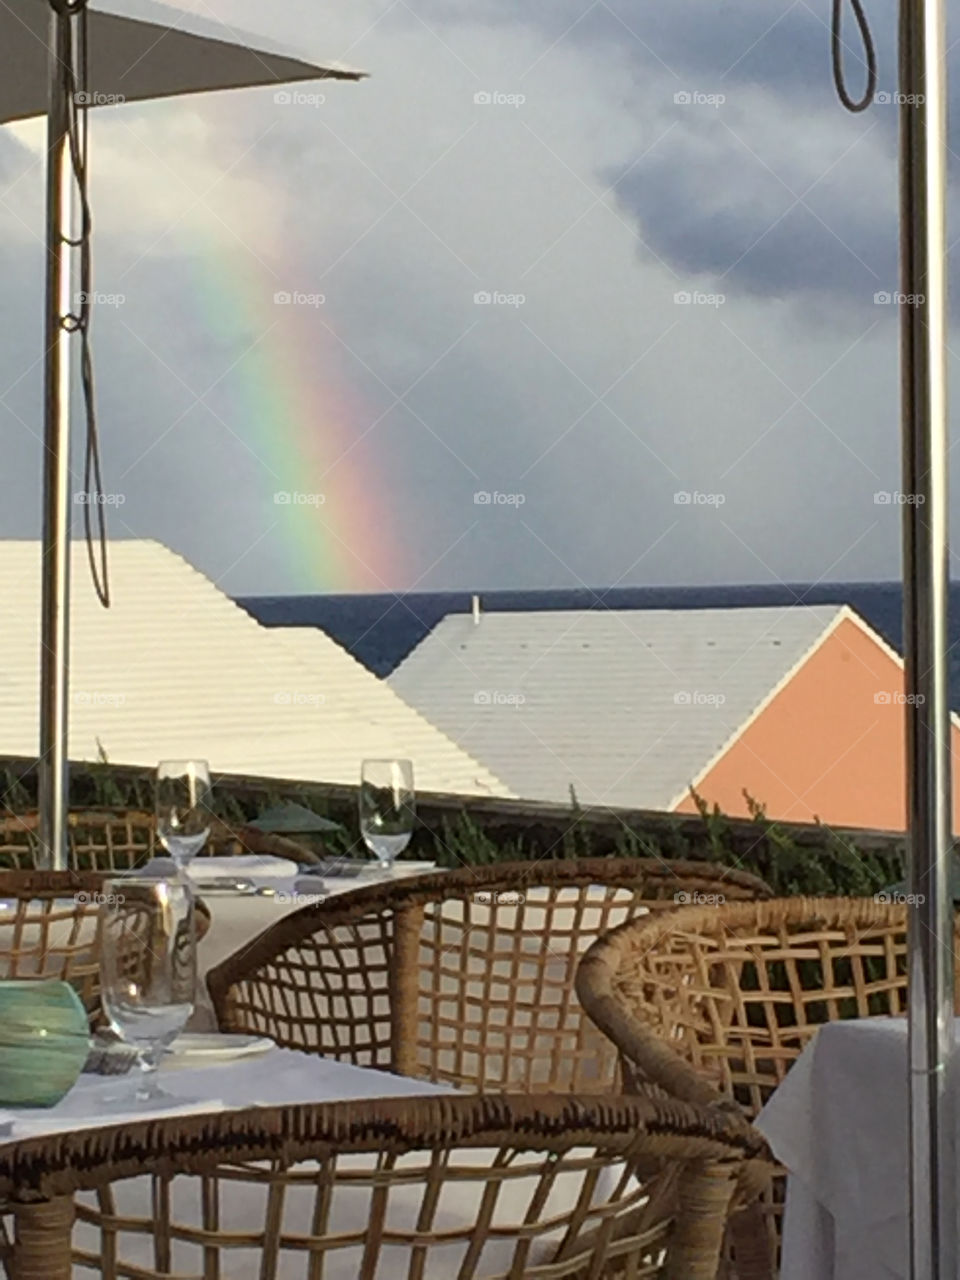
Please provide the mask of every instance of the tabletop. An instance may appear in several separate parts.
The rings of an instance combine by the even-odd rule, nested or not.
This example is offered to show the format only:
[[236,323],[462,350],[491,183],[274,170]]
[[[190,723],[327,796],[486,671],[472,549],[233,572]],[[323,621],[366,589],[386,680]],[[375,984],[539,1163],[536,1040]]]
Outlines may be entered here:
[[450,1087],[276,1047],[261,1055],[227,1061],[202,1062],[188,1057],[166,1060],[159,1069],[159,1083],[171,1099],[164,1107],[145,1109],[134,1100],[136,1073],[119,1076],[83,1075],[62,1101],[51,1108],[0,1109],[0,1123],[13,1123],[7,1142],[65,1131],[114,1125],[137,1119],[295,1103],[318,1103],[327,1101],[436,1094],[450,1091]]
[[[352,1153],[341,1160],[341,1177],[330,1192],[329,1221],[323,1231],[338,1247],[323,1259],[323,1280],[356,1280],[363,1267],[364,1239],[374,1215],[385,1212],[397,1238],[386,1247],[376,1275],[385,1279],[416,1274],[424,1280],[451,1280],[473,1250],[473,1225],[496,1211],[504,1230],[489,1230],[469,1274],[500,1277],[513,1269],[518,1222],[528,1221],[527,1212],[555,1226],[539,1234],[528,1260],[538,1274],[561,1245],[567,1223],[588,1198],[599,1204],[613,1197],[623,1175],[614,1163],[590,1174],[580,1156],[591,1156],[590,1148],[572,1148],[567,1163],[550,1174],[547,1201],[540,1202],[542,1152],[514,1153],[508,1193],[490,1200],[489,1170],[500,1158],[499,1143],[454,1148],[447,1154],[454,1173],[439,1182],[431,1195],[433,1228],[443,1237],[426,1262],[414,1258],[410,1236],[418,1231],[424,1210],[424,1171],[433,1156],[414,1152],[397,1157],[411,1175],[392,1182],[388,1206],[376,1185],[383,1155],[379,1150]],[[153,1233],[155,1196],[168,1195],[174,1223],[172,1275],[196,1277],[213,1266],[202,1241],[212,1202],[218,1228],[232,1240],[220,1239],[219,1274],[232,1280],[304,1280],[304,1262],[296,1244],[317,1234],[317,1166],[305,1158],[283,1171],[281,1183],[248,1177],[235,1161],[214,1182],[193,1177],[176,1178],[160,1192],[150,1168],[112,1181],[106,1202],[94,1190],[77,1191],[73,1275],[79,1280],[110,1250],[122,1275],[156,1274],[156,1249],[169,1239]],[[168,1062],[160,1070],[160,1084],[175,1099],[161,1110],[108,1104],[107,1099],[134,1087],[128,1077],[83,1077],[63,1102],[47,1111],[0,1112],[0,1121],[13,1115],[14,1141],[153,1118],[271,1105],[452,1094],[452,1087],[408,1078],[275,1047],[259,1057],[200,1066]],[[282,1208],[283,1257],[262,1248],[263,1224]]]

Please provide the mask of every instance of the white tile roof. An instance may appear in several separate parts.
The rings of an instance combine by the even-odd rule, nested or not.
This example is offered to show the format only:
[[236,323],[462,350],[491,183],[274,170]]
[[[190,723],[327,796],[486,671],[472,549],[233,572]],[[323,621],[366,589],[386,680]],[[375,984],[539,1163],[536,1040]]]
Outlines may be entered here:
[[[361,760],[368,756],[404,756],[414,760],[417,785],[423,790],[502,795],[511,793],[488,771],[403,702],[397,694],[321,631],[264,628],[177,554],[155,541],[120,540],[109,543],[113,606],[102,610],[90,586],[83,543],[73,547],[71,706],[70,754],[73,759],[97,759],[99,741],[111,762],[152,766],[159,758],[202,757],[217,771],[351,784],[357,782]],[[40,547],[36,541],[0,541],[0,755],[33,756],[38,750]]]
[[476,625],[470,615],[447,615],[389,677],[390,684],[412,705],[495,773],[521,798],[567,803],[572,787],[580,803],[672,809],[704,770],[849,610],[844,606],[676,610],[484,612]]

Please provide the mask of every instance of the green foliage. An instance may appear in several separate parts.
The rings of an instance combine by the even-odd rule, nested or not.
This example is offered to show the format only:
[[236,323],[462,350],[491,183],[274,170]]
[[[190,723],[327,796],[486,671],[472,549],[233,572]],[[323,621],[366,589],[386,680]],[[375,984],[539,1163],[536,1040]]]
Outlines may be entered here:
[[451,869],[463,866],[490,865],[500,861],[518,860],[525,855],[517,842],[499,840],[485,830],[465,811],[461,811],[454,822],[445,818],[442,823],[440,835],[427,832],[415,843],[414,856],[437,862],[438,866]]
[[[573,789],[566,819],[548,818],[537,812],[483,816],[463,808],[454,816],[436,816],[417,831],[406,856],[436,862],[440,867],[481,866],[507,860],[574,859],[603,856],[706,860],[752,872],[766,880],[778,896],[809,895],[868,896],[903,879],[905,864],[903,842],[869,840],[861,846],[822,823],[803,829],[769,819],[762,804],[744,792],[750,823],[732,819],[693,791],[699,822],[674,814],[645,815],[642,822],[583,810]],[[351,791],[332,792],[318,785],[246,784],[239,780],[227,780],[214,788],[214,811],[227,821],[241,823],[284,801],[298,801],[345,828],[324,838],[328,853],[350,857],[365,856],[357,830],[355,799]],[[101,749],[99,760],[71,770],[71,805],[75,808],[108,806],[150,811],[153,804],[153,771],[114,767]],[[0,809],[20,813],[36,808],[36,769],[9,764],[0,770],[3,800]]]
[[691,793],[707,833],[708,847],[699,855],[750,871],[767,881],[778,896],[869,896],[902,877],[906,858],[902,845],[875,849],[860,848],[828,826],[816,822],[813,839],[808,833],[802,842],[796,838],[795,829],[768,818],[764,806],[744,790],[745,801],[757,834],[757,839],[738,855],[731,845],[731,823],[715,804],[712,808],[695,792]]

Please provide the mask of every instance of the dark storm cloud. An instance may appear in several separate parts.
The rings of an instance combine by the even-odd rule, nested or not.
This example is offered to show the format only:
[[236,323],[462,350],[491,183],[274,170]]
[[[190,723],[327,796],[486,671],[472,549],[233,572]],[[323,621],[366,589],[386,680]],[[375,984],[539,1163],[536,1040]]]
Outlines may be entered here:
[[[724,283],[725,291],[767,298],[814,298],[857,306],[897,286],[896,107],[881,99],[897,88],[894,17],[887,7],[867,6],[878,57],[880,102],[854,119],[839,104],[833,83],[830,50],[830,6],[738,0],[721,8],[701,0],[652,8],[639,0],[612,0],[599,5],[580,0],[533,0],[518,10],[511,0],[494,0],[451,8],[444,0],[419,0],[416,11],[435,20],[527,26],[543,35],[545,57],[569,44],[630,67],[634,85],[639,153],[646,146],[656,120],[675,120],[668,144],[643,156],[625,154],[621,164],[597,176],[612,188],[620,208],[636,223],[645,261],[653,253],[679,276]],[[845,71],[850,92],[858,98],[866,81],[863,47],[848,8],[843,25]],[[719,111],[673,104],[675,92],[725,96]],[[951,116],[960,125],[960,85],[951,104]],[[951,156],[951,179],[960,177],[960,160]]]
[[777,297],[820,292],[867,303],[875,292],[895,288],[897,265],[894,176],[892,169],[879,178],[874,193],[857,192],[841,180],[830,181],[805,194],[817,175],[787,168],[783,177],[740,141],[742,136],[713,119],[686,133],[672,132],[670,148],[654,152],[635,166],[604,176],[614,187],[616,199],[636,220],[645,246],[682,276],[701,276],[723,284],[724,293]]

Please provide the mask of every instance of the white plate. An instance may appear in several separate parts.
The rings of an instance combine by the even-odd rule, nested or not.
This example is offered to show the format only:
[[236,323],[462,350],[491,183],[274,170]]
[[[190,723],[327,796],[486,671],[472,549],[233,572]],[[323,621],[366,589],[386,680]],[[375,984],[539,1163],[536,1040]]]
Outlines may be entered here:
[[168,1054],[179,1057],[191,1057],[224,1060],[257,1055],[266,1052],[275,1047],[271,1039],[252,1035],[209,1033],[182,1033],[171,1045],[168,1050]]

